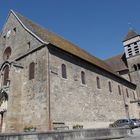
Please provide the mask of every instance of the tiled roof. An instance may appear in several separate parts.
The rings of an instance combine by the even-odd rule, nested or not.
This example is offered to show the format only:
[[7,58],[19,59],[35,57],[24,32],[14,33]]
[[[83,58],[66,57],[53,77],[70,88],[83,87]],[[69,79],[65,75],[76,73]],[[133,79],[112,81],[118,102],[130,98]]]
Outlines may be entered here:
[[124,41],[128,40],[137,36],[139,36],[139,34],[137,34],[134,30],[130,29],[127,34],[125,38],[124,37]]
[[120,55],[115,56],[104,61],[115,71],[118,72],[124,70],[128,70],[127,64],[125,59],[123,58],[125,58],[124,54],[120,54]]
[[69,53],[79,57],[93,64],[98,66],[99,67],[112,73],[116,73],[112,71],[112,70],[105,62],[94,56],[93,56],[77,46],[61,37],[52,32],[48,31],[48,30],[40,26],[23,16],[18,13],[16,13],[16,15],[25,26],[36,35],[44,41],[50,43],[59,48]]
[[119,75],[108,65],[102,60],[94,56],[93,56],[77,46],[61,37],[52,32],[51,32],[35,23],[18,13],[16,13],[12,11],[12,12],[16,17],[28,30],[30,32],[33,34],[34,34],[42,40],[47,43],[49,43],[53,45],[58,48],[63,50],[80,58],[100,68],[120,78],[130,84],[130,83],[134,85],[135,86],[134,84],[126,80]]

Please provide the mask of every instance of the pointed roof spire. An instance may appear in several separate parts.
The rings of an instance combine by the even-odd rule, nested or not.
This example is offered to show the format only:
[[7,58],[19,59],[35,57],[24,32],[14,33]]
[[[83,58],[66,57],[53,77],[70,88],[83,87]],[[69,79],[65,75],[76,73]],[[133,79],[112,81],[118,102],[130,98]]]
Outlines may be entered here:
[[126,36],[123,41],[126,41],[137,36],[139,36],[139,34],[132,29],[129,29],[129,30]]

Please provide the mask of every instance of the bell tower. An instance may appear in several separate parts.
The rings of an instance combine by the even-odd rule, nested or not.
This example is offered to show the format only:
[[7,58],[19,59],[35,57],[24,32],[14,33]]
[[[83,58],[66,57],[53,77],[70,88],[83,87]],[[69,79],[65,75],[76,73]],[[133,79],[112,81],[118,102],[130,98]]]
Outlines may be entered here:
[[129,70],[129,73],[131,77],[132,82],[136,84],[137,86],[137,90],[136,88],[138,96],[139,100],[140,98],[140,35],[136,32],[134,30],[130,29],[127,34],[123,41],[123,44],[124,48],[127,61]]

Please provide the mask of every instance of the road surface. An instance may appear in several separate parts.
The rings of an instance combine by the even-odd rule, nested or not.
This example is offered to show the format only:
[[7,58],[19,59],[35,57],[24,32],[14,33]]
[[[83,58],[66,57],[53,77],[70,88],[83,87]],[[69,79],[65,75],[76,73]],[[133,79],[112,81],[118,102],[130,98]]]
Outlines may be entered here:
[[133,129],[133,133],[135,134],[131,135],[131,133],[127,138],[119,139],[122,140],[140,140],[140,128],[135,128],[137,129]]

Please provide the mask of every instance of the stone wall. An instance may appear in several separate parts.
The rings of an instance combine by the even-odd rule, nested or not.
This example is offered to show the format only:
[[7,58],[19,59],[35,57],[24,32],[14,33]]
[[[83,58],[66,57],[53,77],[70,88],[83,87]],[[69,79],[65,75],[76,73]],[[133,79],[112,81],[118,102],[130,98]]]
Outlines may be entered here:
[[140,99],[140,83],[139,85],[140,79],[140,71],[139,70],[135,71],[133,66],[135,63],[135,65],[139,64],[140,60],[140,56],[138,54],[137,56],[130,58],[127,59],[128,64],[130,71],[130,73],[132,80],[133,83],[137,84],[137,89],[136,89],[139,97]]
[[[47,82],[47,61],[46,56],[47,50],[46,48],[42,48],[42,49],[38,51],[35,53],[33,53],[18,61],[23,67],[24,68],[19,68],[12,65],[11,67],[10,74],[10,82],[11,80],[10,87],[7,114],[6,128],[6,132],[18,132],[22,131],[26,127],[31,127],[31,126],[35,127],[39,130],[45,130],[44,131],[48,129],[48,107]],[[34,79],[30,80],[29,79],[29,64],[32,62],[36,63],[35,64],[35,75]]]
[[117,128],[119,129],[92,129],[82,130],[60,131],[56,131],[40,133],[21,133],[1,134],[0,136],[0,140],[82,140],[93,139],[91,140],[98,139],[106,139],[119,138],[126,137],[127,135],[127,129],[121,128]]
[[[31,126],[35,127],[39,130],[45,130],[44,131],[48,129],[48,100],[47,102],[48,97],[47,92],[48,88],[47,75],[47,50],[45,47],[40,49],[36,50],[36,52],[30,53],[29,52],[36,48],[40,47],[43,44],[39,42],[39,41],[23,28],[23,27],[15,17],[12,13],[11,13],[8,18],[2,32],[1,39],[0,50],[1,48],[0,55],[0,63],[1,65],[5,63],[5,61],[3,58],[3,53],[7,47],[11,47],[12,52],[10,57],[7,61],[11,62],[9,76],[10,81],[10,85],[8,88],[8,105],[7,112],[5,116],[5,123],[6,127],[1,131],[6,132],[17,132],[22,131],[26,127],[31,127]],[[32,62],[36,63],[35,64],[35,78],[31,80],[29,80],[29,64]],[[17,60],[19,61],[15,61],[16,59],[25,54],[29,54],[22,58]],[[4,80],[1,76],[0,80]],[[8,37],[7,34],[8,32],[10,32]],[[2,84],[0,88],[3,88]],[[17,66],[13,65],[16,63]],[[16,27],[16,31],[15,33],[15,29]]]
[[[6,63],[10,64],[9,80],[10,85],[8,87],[8,101],[7,112],[4,119],[5,121],[5,132],[21,132],[26,127],[30,127],[32,126],[37,128],[36,131],[46,131],[49,127],[49,121],[52,121],[52,123],[63,123],[70,128],[74,125],[79,124],[84,126],[84,128],[99,127],[99,123],[101,127],[108,127],[109,123],[117,119],[126,117],[124,106],[124,102],[123,93],[129,105],[129,101],[133,98],[132,93],[134,89],[129,85],[121,80],[103,70],[82,60],[56,48],[55,46],[48,45],[50,53],[48,56],[48,50],[47,45],[35,51],[31,50],[38,48],[43,45],[39,41],[23,28],[23,27],[17,20],[13,14],[10,14],[8,19],[3,29],[2,36],[0,43],[1,47],[0,56],[0,64],[2,65]],[[29,78],[29,66],[33,61],[35,64],[35,76],[31,81]],[[3,59],[3,52],[7,47],[11,47],[12,51],[11,55],[9,59],[5,61]],[[65,64],[67,68],[67,78],[62,78],[61,67],[62,64]],[[85,71],[85,80],[86,84],[81,84],[81,71]],[[97,84],[96,79],[98,76],[100,79],[100,83],[101,89],[97,88]],[[112,91],[109,91],[108,82],[111,82]],[[129,93],[129,99],[126,95],[126,87]],[[118,85],[120,85],[121,89],[121,94],[119,94]],[[1,73],[0,83],[2,83],[3,78]],[[133,108],[130,112],[131,116],[136,115],[132,112]],[[18,59],[17,58],[22,55],[26,55]],[[3,88],[3,85],[0,86]],[[16,66],[14,65],[16,62]]]
[[[136,92],[135,93],[139,100],[140,98],[140,70],[135,70],[134,67],[135,64],[138,68],[138,64],[140,64],[140,55],[137,55],[134,57],[127,58],[127,60],[128,64],[131,77],[133,83],[135,83],[137,85],[136,90]],[[138,103],[134,103],[138,106],[137,111],[138,116],[136,117],[140,118],[140,107]]]
[[[10,14],[7,21],[6,20],[6,24],[4,26],[3,31],[1,37],[2,37],[1,40],[0,48],[1,46],[0,57],[0,62],[2,63],[4,62],[3,58],[3,54],[4,50],[8,47],[11,47],[12,51],[10,58],[10,61],[13,60],[18,57],[24,54],[25,54],[31,50],[38,47],[42,45],[43,44],[39,42],[39,41],[23,28],[24,27],[20,24],[12,13],[10,13]],[[7,36],[7,33],[10,32],[9,36]],[[15,33],[14,28],[16,28],[16,32]],[[28,43],[30,42],[30,47]]]
[[[126,102],[130,105],[129,101],[133,99],[133,89],[120,81],[104,71],[77,58],[62,51],[50,47],[50,51],[51,53],[50,58],[51,76],[51,114],[53,122],[63,122],[67,125],[71,127],[76,124],[80,124],[84,126],[84,128],[89,127],[93,128],[94,127],[108,127],[109,122],[111,122],[117,119],[124,118],[126,117],[124,106],[124,98]],[[65,64],[67,68],[67,78],[62,78],[61,67],[62,64]],[[85,71],[85,77],[86,84],[81,84],[81,71]],[[96,77],[100,77],[100,82],[101,88],[98,90],[97,85]],[[111,81],[112,92],[109,91],[108,81]],[[133,110],[130,110],[129,109],[131,117],[133,117],[138,113],[134,114]],[[120,85],[121,91],[121,96],[118,90],[118,85]],[[126,89],[128,89],[129,97],[127,97],[126,93]],[[123,94],[125,95],[123,99]]]

